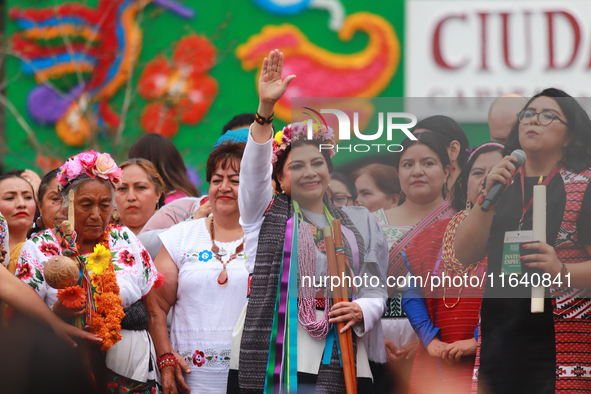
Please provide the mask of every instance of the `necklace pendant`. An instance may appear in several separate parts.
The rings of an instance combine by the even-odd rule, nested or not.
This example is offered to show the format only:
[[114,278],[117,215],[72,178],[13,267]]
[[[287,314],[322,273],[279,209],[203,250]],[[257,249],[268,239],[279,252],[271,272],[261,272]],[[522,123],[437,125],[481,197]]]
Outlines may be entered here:
[[218,253],[220,257],[221,256],[225,256],[227,253],[227,252],[223,247],[221,248],[220,248]]
[[219,275],[217,281],[220,286],[224,286],[227,284],[228,280],[228,275],[225,267],[224,265],[223,269]]

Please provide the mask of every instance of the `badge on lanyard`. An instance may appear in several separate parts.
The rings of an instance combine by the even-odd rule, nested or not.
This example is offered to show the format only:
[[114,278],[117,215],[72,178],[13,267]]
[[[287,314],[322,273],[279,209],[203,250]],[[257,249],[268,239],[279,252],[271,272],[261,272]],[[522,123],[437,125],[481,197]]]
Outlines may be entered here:
[[516,274],[521,274],[520,244],[524,242],[529,242],[533,240],[533,230],[523,230],[521,231],[511,231],[505,232],[503,251],[503,256],[501,272],[505,275]]

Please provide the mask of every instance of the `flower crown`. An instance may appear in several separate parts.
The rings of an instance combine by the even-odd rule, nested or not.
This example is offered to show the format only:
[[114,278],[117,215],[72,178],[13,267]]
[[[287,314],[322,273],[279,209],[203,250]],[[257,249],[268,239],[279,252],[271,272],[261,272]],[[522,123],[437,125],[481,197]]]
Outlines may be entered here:
[[56,177],[60,191],[79,176],[85,174],[93,178],[98,177],[109,181],[115,187],[119,185],[122,175],[122,171],[117,165],[113,158],[107,153],[101,153],[91,150],[81,153],[68,159],[65,164],[60,167]]
[[334,144],[335,146],[335,137],[332,128],[308,120],[301,122],[293,123],[288,125],[276,133],[273,142],[273,151],[272,164],[275,165],[288,146],[289,146],[294,142],[300,140],[307,140],[308,130],[308,122],[312,122],[313,134],[313,140],[332,145],[333,148],[328,149],[330,159],[335,155]]

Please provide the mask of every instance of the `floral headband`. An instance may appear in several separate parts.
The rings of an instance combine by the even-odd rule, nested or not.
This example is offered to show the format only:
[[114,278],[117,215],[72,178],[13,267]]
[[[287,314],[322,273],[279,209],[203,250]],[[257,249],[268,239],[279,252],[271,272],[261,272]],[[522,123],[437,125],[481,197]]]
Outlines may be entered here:
[[[273,142],[273,153],[272,162],[274,167],[275,165],[288,146],[289,146],[294,142],[300,140],[307,140],[308,130],[308,122],[311,122],[310,120],[306,121],[289,124],[280,131],[276,132]],[[332,145],[333,147],[329,149],[329,157],[332,158],[335,154],[334,146],[335,144],[335,137],[332,128],[325,125],[321,125],[315,122],[312,122],[313,133],[313,140]]]
[[471,154],[470,155],[468,159],[468,162],[472,159],[476,152],[477,152],[483,148],[491,146],[492,147],[496,147],[501,149],[501,150],[505,148],[506,147],[502,144],[493,142],[489,142],[481,145],[477,147],[473,145],[472,149],[466,149],[466,151]]
[[122,171],[117,165],[113,158],[107,153],[101,153],[90,150],[79,154],[68,159],[64,165],[60,167],[56,177],[60,191],[79,176],[85,174],[93,178],[98,177],[109,181],[115,187],[121,183]]

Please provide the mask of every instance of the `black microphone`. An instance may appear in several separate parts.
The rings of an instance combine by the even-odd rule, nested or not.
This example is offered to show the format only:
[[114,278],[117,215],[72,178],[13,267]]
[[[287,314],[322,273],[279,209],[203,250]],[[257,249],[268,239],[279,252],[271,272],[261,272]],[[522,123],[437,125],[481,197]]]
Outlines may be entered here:
[[[492,206],[496,204],[497,201],[507,185],[503,183],[497,181],[491,188],[485,199],[481,207],[482,211],[488,212]],[[516,168],[516,172],[520,166],[524,164],[526,160],[526,155],[523,150],[517,149],[519,150],[515,150],[510,154],[518,160],[518,163],[513,163]]]

